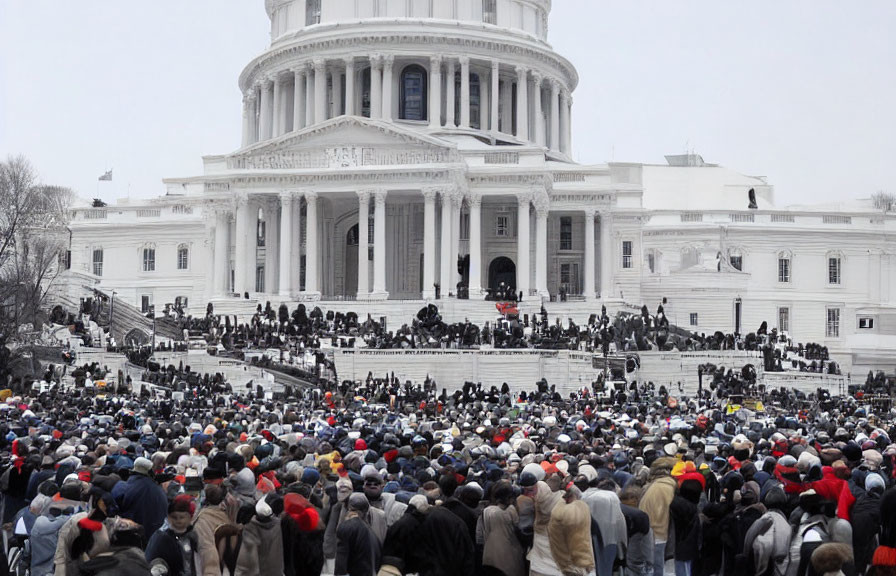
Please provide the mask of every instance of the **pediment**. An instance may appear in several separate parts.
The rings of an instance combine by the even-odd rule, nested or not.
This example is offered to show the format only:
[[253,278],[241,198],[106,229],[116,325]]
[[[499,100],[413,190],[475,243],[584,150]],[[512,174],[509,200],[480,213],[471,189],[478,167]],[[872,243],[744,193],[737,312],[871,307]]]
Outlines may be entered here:
[[461,161],[455,145],[391,123],[359,117],[339,117],[314,126],[257,144],[228,156],[228,169],[334,169],[370,166],[408,165],[448,163]]

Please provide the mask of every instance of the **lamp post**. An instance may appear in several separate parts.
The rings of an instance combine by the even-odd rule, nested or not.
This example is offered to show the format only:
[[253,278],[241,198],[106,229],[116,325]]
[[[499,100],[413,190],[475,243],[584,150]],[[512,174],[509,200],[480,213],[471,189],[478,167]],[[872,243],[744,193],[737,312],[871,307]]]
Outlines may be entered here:
[[110,338],[114,339],[113,326],[114,328],[114,297],[116,293],[114,290],[111,293],[110,308],[110,317],[109,326]]

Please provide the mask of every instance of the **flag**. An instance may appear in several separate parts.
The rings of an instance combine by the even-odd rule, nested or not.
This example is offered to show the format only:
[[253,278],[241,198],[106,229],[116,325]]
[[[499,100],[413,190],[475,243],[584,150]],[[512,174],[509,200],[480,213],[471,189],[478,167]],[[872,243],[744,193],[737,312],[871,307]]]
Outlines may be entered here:
[[112,170],[107,170],[104,174],[100,176],[98,180],[101,181],[112,181]]

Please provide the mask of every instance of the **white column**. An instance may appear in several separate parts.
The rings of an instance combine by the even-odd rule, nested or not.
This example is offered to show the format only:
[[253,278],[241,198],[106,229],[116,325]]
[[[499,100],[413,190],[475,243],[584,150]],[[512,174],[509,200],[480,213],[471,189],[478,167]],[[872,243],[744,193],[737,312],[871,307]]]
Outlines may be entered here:
[[584,266],[584,293],[586,300],[591,301],[595,299],[595,224],[594,220],[595,216],[595,210],[590,208],[585,210],[585,229]]
[[266,231],[265,244],[265,272],[264,293],[271,294],[276,294],[278,289],[277,282],[278,263],[280,258],[279,241],[280,230],[278,213],[279,209],[279,201],[274,198],[264,203],[264,218]]
[[377,119],[381,118],[382,112],[382,56],[373,54],[370,58],[370,119]]
[[359,238],[358,265],[358,285],[357,298],[360,300],[368,298],[370,286],[369,277],[369,261],[368,257],[369,237],[369,202],[372,194],[372,190],[358,190],[359,204],[359,230],[358,234]]
[[433,299],[435,294],[434,288],[435,278],[435,248],[436,244],[435,237],[435,200],[439,189],[436,187],[426,187],[421,191],[424,198],[424,234],[423,283],[422,298],[428,300]]
[[462,278],[457,265],[459,257],[460,241],[460,220],[462,211],[463,197],[460,193],[453,197],[452,209],[451,261],[451,275],[452,281],[451,285],[456,289],[457,284],[461,282]]
[[451,257],[452,221],[453,205],[452,196],[454,192],[451,188],[442,188],[441,195],[441,232],[440,236],[441,246],[440,273],[439,278],[441,297],[445,298],[448,296],[453,276],[451,273]]
[[259,132],[258,113],[258,96],[257,89],[253,88],[250,92],[249,97],[249,145],[253,144],[257,142],[259,138],[258,136]]
[[499,111],[500,95],[499,61],[492,61],[491,66],[490,111],[491,120],[489,128],[493,132],[498,132],[500,127],[499,124]]
[[530,195],[527,193],[517,196],[518,205],[517,228],[517,263],[516,267],[517,275],[517,293],[522,292],[524,299],[528,299],[529,292],[530,270],[530,212],[529,208],[530,204]]
[[214,255],[213,295],[223,296],[227,293],[229,270],[228,271],[229,260],[229,211],[223,208],[219,208],[215,211],[216,217]]
[[238,193],[234,198],[235,236],[234,243],[235,247],[234,270],[234,291],[240,294],[241,297],[247,290],[246,254],[248,250],[247,225],[247,219],[246,215],[248,204],[248,198],[245,193]]
[[332,110],[331,117],[337,117],[342,115],[342,77],[341,70],[336,66],[331,66],[332,86]]
[[305,115],[305,88],[304,71],[299,68],[293,70],[295,83],[293,108],[294,110],[293,119],[293,131],[297,131],[304,127]]
[[540,296],[544,298],[550,298],[547,283],[547,239],[548,203],[542,199],[536,207],[536,288]]
[[461,128],[470,128],[470,61],[469,57],[464,56],[460,58],[461,70],[461,87],[460,124]]
[[537,72],[533,72],[534,90],[533,90],[535,125],[534,135],[536,143],[542,146],[545,146],[545,130],[542,106],[542,86],[543,76]]
[[517,79],[517,100],[516,129],[515,134],[518,139],[529,141],[528,130],[528,77],[527,70],[523,67],[516,67]]
[[323,59],[315,59],[313,63],[315,75],[314,83],[315,85],[315,123],[321,123],[327,120],[327,76],[326,61]]
[[376,299],[388,300],[388,293],[386,289],[386,204],[387,190],[376,190],[374,197],[375,201],[374,218],[374,280],[373,291],[371,296]]
[[565,122],[566,128],[563,132],[563,144],[565,147],[563,151],[568,156],[572,156],[572,94],[565,92],[566,98],[561,111],[566,113]]
[[354,58],[350,57],[345,59],[346,78],[345,83],[346,87],[345,110],[345,115],[350,116],[355,115],[355,77]]
[[306,294],[316,296],[320,295],[318,276],[318,229],[317,206],[317,192],[308,190],[304,192],[306,200],[306,266],[305,270],[306,274],[305,290]]
[[481,283],[481,211],[482,195],[476,192],[471,192],[468,198],[470,207],[469,250],[469,267],[469,295],[470,299],[481,299],[483,294]]
[[430,84],[428,88],[429,92],[429,122],[430,128],[439,128],[441,125],[441,56],[434,56],[430,58]]
[[383,57],[382,104],[382,118],[387,121],[392,121],[393,99],[393,74],[394,56],[390,54]]
[[570,132],[569,103],[571,97],[565,89],[560,94],[560,129],[561,133],[560,140],[560,149],[563,154],[569,155]]
[[551,100],[550,104],[551,110],[551,134],[550,149],[556,151],[560,151],[560,125],[559,102],[560,83],[556,80],[552,79],[550,82],[551,86]]
[[281,112],[282,102],[281,93],[282,85],[279,75],[275,75],[273,81],[273,87],[272,122],[272,137],[277,138],[281,133]]
[[315,86],[314,70],[312,66],[306,64],[305,73],[306,86],[305,93],[306,102],[305,117],[305,123],[304,127],[308,127],[314,124],[315,112]]
[[445,77],[446,93],[446,107],[445,126],[449,128],[457,128],[456,104],[455,81],[456,72],[455,67],[455,62],[453,58],[446,58],[446,73]]
[[260,140],[269,140],[272,136],[272,105],[273,93],[272,95],[273,83],[269,80],[265,80],[262,88],[261,111],[260,115],[261,119],[261,131]]
[[250,111],[250,101],[248,95],[244,93],[242,105],[242,132],[241,147],[247,147],[250,143],[249,137],[250,131],[250,125],[249,121]]
[[257,250],[258,246],[257,241],[258,207],[258,203],[250,197],[249,198],[245,215],[246,221],[247,250],[245,255],[246,261],[245,265],[247,290],[251,293],[256,291],[256,271],[258,260]]
[[600,218],[600,263],[601,267],[600,280],[600,296],[602,300],[607,300],[614,297],[613,286],[614,248],[612,244],[612,236],[611,232],[612,222],[611,215],[607,212],[603,212]]
[[[279,261],[279,295],[282,297],[291,297],[292,267],[292,249],[293,243],[292,238],[293,216],[293,193],[290,191],[282,191],[280,194],[280,201],[281,207],[280,218]],[[273,287],[271,287],[271,292],[273,292]]]

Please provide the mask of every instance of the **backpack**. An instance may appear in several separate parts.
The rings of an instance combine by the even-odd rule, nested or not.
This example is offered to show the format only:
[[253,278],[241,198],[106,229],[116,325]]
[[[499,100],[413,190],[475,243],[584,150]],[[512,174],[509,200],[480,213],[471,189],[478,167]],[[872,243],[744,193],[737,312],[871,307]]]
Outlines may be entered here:
[[804,526],[798,526],[790,544],[790,559],[787,571],[787,576],[798,576],[802,552],[801,550],[806,534],[812,530],[817,530],[821,537],[820,543],[830,542],[830,538],[827,521],[819,520],[810,523]]

